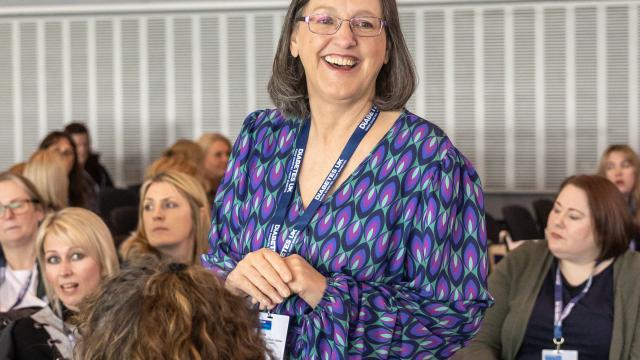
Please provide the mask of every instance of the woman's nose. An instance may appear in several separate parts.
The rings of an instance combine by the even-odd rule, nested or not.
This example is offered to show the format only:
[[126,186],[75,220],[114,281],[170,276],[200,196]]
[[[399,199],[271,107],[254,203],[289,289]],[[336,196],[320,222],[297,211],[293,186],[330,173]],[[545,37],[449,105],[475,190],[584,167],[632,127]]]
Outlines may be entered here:
[[344,20],[341,25],[337,32],[333,36],[338,42],[341,47],[345,48],[349,48],[356,45],[356,36],[353,32],[351,28],[350,22],[348,20]]
[[71,265],[68,261],[64,260],[60,263],[60,276],[63,277],[67,277],[69,276],[73,273]]

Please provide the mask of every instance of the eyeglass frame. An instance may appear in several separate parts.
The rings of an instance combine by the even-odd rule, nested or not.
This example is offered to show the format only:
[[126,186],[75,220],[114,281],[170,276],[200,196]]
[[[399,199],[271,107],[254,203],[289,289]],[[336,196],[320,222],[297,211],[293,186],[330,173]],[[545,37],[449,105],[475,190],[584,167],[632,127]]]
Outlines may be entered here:
[[[17,199],[19,200],[14,200],[9,203],[5,205],[4,205],[0,203],[0,219],[4,218],[7,211],[11,210],[14,215],[23,214],[24,212],[15,213],[17,212],[15,211],[28,203],[35,204],[39,203],[39,201],[35,199]],[[22,203],[20,206],[16,207],[12,207],[12,204],[16,204],[17,203]]]
[[[382,31],[382,29],[388,25],[387,21],[385,19],[373,16],[364,16],[354,17],[346,19],[338,18],[340,17],[320,13],[315,14],[311,14],[311,15],[295,17],[294,20],[297,21],[301,21],[306,23],[310,32],[319,35],[333,35],[337,33],[340,29],[344,21],[348,21],[351,32],[355,35],[361,37],[376,37],[380,35]],[[325,15],[329,17],[334,18],[339,20],[334,32],[327,34],[323,34],[315,32],[311,29],[311,25],[310,18],[315,15]],[[355,19],[366,19],[368,18],[375,19],[379,20],[381,25],[379,30],[377,34],[373,35],[364,35],[356,34],[353,30],[353,26],[351,21]]]

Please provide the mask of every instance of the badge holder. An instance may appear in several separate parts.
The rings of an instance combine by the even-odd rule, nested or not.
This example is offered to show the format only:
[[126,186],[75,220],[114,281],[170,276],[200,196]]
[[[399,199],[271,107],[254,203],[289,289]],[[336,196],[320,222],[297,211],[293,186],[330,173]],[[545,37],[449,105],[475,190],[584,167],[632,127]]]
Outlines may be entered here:
[[260,320],[261,330],[267,346],[274,356],[274,359],[280,360],[284,359],[289,323],[289,316],[271,313],[268,309],[267,312],[260,312]]
[[554,337],[552,342],[556,345],[556,349],[544,349],[542,352],[542,360],[578,360],[578,352],[575,350],[561,350],[560,347],[564,342],[564,338],[562,337],[558,339]]

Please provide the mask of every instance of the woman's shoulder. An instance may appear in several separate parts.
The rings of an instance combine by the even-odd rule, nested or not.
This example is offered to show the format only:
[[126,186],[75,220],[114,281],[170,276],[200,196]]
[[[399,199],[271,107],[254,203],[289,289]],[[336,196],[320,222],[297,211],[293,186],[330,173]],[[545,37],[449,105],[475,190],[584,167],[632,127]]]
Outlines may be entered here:
[[259,109],[252,112],[245,118],[240,135],[258,133],[264,130],[273,130],[278,129],[284,126],[295,124],[299,119],[287,116],[277,109]]
[[471,163],[453,143],[444,130],[438,125],[405,109],[400,116],[399,120],[401,124],[399,137],[410,136],[410,141],[414,143],[418,147],[421,156],[418,158],[423,158],[429,161],[451,161],[469,168],[474,169]]
[[[640,272],[640,252],[630,250],[619,256],[616,260],[616,264],[614,268],[623,278],[634,279]],[[632,282],[637,283],[636,280]]]
[[527,241],[514,250],[510,252],[498,263],[497,268],[500,269],[505,270],[512,274],[520,274],[516,276],[522,276],[529,273],[536,273],[539,271],[534,271],[533,268],[538,268],[542,269],[545,265],[547,257],[551,256],[547,246],[546,240],[527,240]]

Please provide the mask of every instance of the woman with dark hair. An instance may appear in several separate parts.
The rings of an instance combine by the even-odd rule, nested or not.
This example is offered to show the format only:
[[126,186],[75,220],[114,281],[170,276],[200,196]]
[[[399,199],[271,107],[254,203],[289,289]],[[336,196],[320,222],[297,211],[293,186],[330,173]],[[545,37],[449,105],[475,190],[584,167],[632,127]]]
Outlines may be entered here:
[[616,187],[604,177],[593,175],[581,175],[567,178],[561,186],[545,230],[546,241],[528,242],[504,258],[489,278],[489,289],[495,300],[495,306],[488,310],[479,333],[466,348],[455,355],[460,359],[540,359],[545,353],[555,360],[561,351],[563,359],[604,359],[635,359],[640,351],[640,322],[636,321],[640,313],[640,285],[637,280],[640,269],[640,254],[628,250],[629,241],[634,231],[632,218],[627,210],[625,200]]
[[89,175],[80,167],[75,145],[71,137],[67,133],[59,131],[52,131],[40,142],[39,149],[44,150],[53,150],[59,153],[65,161],[65,166],[69,179],[69,205],[76,207],[83,207],[93,211],[99,214],[99,201],[96,189],[94,188],[95,184]]
[[258,360],[267,358],[267,349],[259,331],[258,313],[242,305],[242,299],[225,290],[223,284],[213,275],[199,266],[190,266],[180,263],[158,263],[157,258],[146,257],[139,259],[103,285],[100,290],[86,304],[81,314],[79,331],[82,337],[78,344],[77,358],[85,360],[105,360],[128,359],[133,360],[156,359],[179,359],[183,360],[218,359]]
[[448,358],[476,333],[484,311],[492,301],[486,289],[487,264],[481,180],[470,162],[458,151],[440,128],[403,108],[416,87],[414,67],[401,31],[395,0],[293,0],[286,15],[268,90],[277,109],[257,111],[248,116],[231,154],[230,161],[216,197],[210,237],[211,251],[203,256],[203,264],[225,278],[226,288],[271,311],[271,315],[289,325],[265,334],[274,342],[289,337],[287,354],[292,358]]

